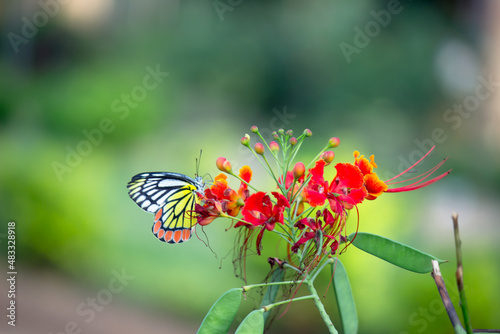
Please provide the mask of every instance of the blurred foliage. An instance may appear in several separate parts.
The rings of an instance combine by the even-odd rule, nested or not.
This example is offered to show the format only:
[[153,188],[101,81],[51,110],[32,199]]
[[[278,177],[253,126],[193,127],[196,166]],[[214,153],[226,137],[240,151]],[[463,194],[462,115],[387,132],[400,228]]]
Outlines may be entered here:
[[[436,70],[436,56],[443,44],[453,38],[468,46],[480,63],[482,56],[477,46],[480,33],[460,14],[466,9],[477,12],[480,6],[459,2],[402,2],[403,10],[348,63],[338,45],[342,42],[353,44],[354,26],[362,27],[374,18],[369,13],[387,8],[387,1],[244,2],[220,16],[211,2],[111,1],[111,9],[92,22],[92,12],[81,24],[65,8],[15,53],[6,34],[21,31],[23,14],[28,17],[41,8],[31,1],[8,1],[3,5],[0,94],[0,195],[2,228],[9,219],[18,222],[18,262],[36,268],[48,266],[72,276],[79,283],[97,287],[107,283],[111,270],[125,268],[135,278],[127,292],[131,301],[149,309],[158,308],[192,322],[200,322],[212,303],[226,290],[244,284],[234,276],[231,250],[236,233],[227,222],[196,230],[199,237],[210,242],[213,252],[195,237],[187,244],[173,246],[160,243],[150,233],[153,216],[140,211],[127,196],[126,183],[137,172],[164,170],[193,175],[200,148],[203,152],[200,173],[218,174],[213,161],[223,155],[237,167],[249,163],[255,171],[255,182],[265,188],[268,181],[251,155],[240,146],[239,139],[255,123],[268,134],[278,126],[301,132],[307,126],[315,134],[304,146],[301,159],[308,162],[332,135],[342,138],[335,161],[351,161],[354,148],[368,155],[375,153],[381,175],[397,175],[401,160],[419,148],[414,140],[424,141],[437,126],[444,129],[448,138],[425,163],[429,166],[448,155],[453,173],[439,183],[415,193],[385,195],[360,207],[360,230],[380,234],[450,260],[442,269],[453,291],[454,257],[451,211],[461,214],[465,275],[473,324],[476,328],[499,327],[497,316],[500,266],[497,220],[500,178],[498,148],[482,143],[483,117],[474,114],[456,131],[442,120],[443,112],[465,96],[447,94]],[[451,328],[442,309],[427,320],[419,313],[422,308],[436,307],[437,292],[430,277],[404,272],[351,247],[341,258],[349,274],[358,309],[362,333],[450,332]],[[275,323],[270,332],[325,331],[310,302],[291,306],[286,315]],[[82,131],[98,129],[103,119],[109,119],[113,128],[68,171],[58,178],[53,163],[67,164],[67,154],[87,140]],[[142,85],[148,67],[170,73],[125,115],[113,109],[113,103]],[[276,255],[269,240],[265,240],[263,257],[252,256],[247,263],[250,280],[261,281],[268,271],[266,256]],[[327,291],[327,307],[334,309],[333,291]],[[347,232],[355,231],[355,221],[351,219]],[[246,307],[258,306],[257,295]],[[324,276],[325,290],[330,277]]]

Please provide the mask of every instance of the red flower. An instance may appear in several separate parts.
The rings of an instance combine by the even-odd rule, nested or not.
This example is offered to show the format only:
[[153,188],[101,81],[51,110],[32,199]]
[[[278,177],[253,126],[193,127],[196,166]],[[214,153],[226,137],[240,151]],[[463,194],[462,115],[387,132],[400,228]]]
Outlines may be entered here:
[[325,163],[323,160],[318,160],[314,168],[310,169],[310,173],[312,176],[311,180],[305,191],[305,195],[307,200],[311,206],[321,206],[328,199],[331,209],[336,213],[341,213],[344,209],[350,209],[359,203],[369,194],[364,186],[363,174],[360,169],[355,165],[348,163],[339,163],[335,165],[337,172],[336,176],[331,183],[324,180],[323,175]]
[[[242,214],[246,222],[248,222],[247,227],[254,227],[263,225],[268,230],[273,230],[276,223],[283,223],[284,218],[283,213],[285,207],[290,207],[288,200],[282,195],[276,192],[271,192],[278,202],[274,206],[269,196],[264,192],[258,192],[251,195],[246,201],[242,210]],[[245,224],[239,221],[234,227],[237,227]]]
[[[213,220],[220,216],[222,212],[222,208],[220,202],[213,198],[206,198],[201,201],[202,204],[195,204],[195,211],[197,215],[197,223],[203,226],[210,224]],[[208,196],[212,197],[210,189],[207,189],[205,193],[209,192]]]
[[270,231],[274,229],[276,223],[283,223],[284,219],[283,213],[286,207],[290,207],[288,200],[282,195],[276,192],[272,192],[272,195],[276,198],[277,202],[274,206],[268,194],[261,192],[257,192],[248,197],[241,212],[245,221],[245,222],[240,221],[234,225],[236,227],[243,226],[252,229],[262,226],[262,229],[257,238],[256,246],[258,254],[260,255],[260,248],[263,234],[266,229]]
[[[301,245],[314,238],[317,245],[319,245],[320,241],[319,239],[321,235],[326,239],[323,244],[323,248],[328,245],[328,241],[332,240],[336,241],[335,236],[327,233],[335,230],[335,224],[338,220],[330,213],[328,209],[324,209],[322,214],[320,210],[316,212],[316,219],[310,218],[304,218],[298,221],[295,226],[301,230],[308,228],[308,229],[298,241],[291,248],[292,252],[296,253]],[[338,247],[338,242],[335,242],[330,245],[332,249],[332,255]],[[321,219],[323,216],[324,222]],[[324,233],[319,233],[320,230]]]
[[308,185],[304,190],[304,194],[305,198],[310,205],[314,207],[323,205],[326,199],[326,191],[328,188],[328,182],[324,180],[323,175],[324,171],[325,161],[321,160],[318,160],[313,168],[309,169],[309,174],[311,175],[311,179]]

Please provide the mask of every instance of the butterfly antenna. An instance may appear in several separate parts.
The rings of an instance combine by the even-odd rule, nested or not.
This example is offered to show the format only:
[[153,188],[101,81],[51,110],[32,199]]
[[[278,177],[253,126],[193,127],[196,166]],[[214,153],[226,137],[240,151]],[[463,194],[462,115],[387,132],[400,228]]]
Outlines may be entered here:
[[197,158],[195,159],[196,163],[196,174],[194,175],[199,176],[199,169],[201,161],[202,151],[200,148],[200,153],[199,158]]

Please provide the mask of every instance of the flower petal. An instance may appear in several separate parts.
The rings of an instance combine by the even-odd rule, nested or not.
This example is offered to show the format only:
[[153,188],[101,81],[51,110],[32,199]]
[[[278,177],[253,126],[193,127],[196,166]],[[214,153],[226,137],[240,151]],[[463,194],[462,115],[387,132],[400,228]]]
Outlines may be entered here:
[[360,169],[356,166],[352,164],[348,163],[339,163],[335,165],[337,172],[337,176],[343,186],[350,188],[361,188],[363,185],[363,175]]

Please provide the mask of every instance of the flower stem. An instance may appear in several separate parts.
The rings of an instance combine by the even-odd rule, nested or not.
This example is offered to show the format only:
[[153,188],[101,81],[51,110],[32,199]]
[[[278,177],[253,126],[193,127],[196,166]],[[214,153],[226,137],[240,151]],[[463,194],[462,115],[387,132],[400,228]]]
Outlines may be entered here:
[[265,162],[271,175],[277,184],[279,184],[279,182],[274,173],[266,157],[264,156],[266,155],[262,155],[263,159]]
[[298,284],[302,282],[300,281],[282,281],[280,282],[275,282],[265,283],[253,284],[245,286],[242,287],[243,291],[243,292],[247,292],[253,288],[258,287],[274,285],[279,285],[294,284]]
[[313,285],[313,282],[309,280],[306,280],[306,283],[309,290],[312,296],[314,296],[313,300],[320,313],[320,314],[328,329],[330,334],[337,334],[338,332],[334,326],[328,314],[327,314],[323,304],[316,290]]
[[321,154],[325,152],[329,147],[330,146],[327,146],[321,150],[311,161],[306,167],[306,170],[310,166],[316,161],[320,158]]
[[[284,263],[283,266],[284,268],[288,268],[293,270],[303,275],[305,273],[299,269],[287,263]],[[297,281],[297,283],[301,283],[303,281]],[[302,262],[302,260],[299,261]]]
[[255,191],[259,191],[256,188],[251,185],[246,181],[240,177],[241,176],[235,174],[232,172],[229,173],[229,174],[234,177],[238,179],[249,187],[253,189]]
[[[269,165],[269,164],[265,158],[264,156],[264,159],[267,165],[267,168],[266,166],[259,157],[259,156],[254,150],[250,148],[251,153],[252,152],[259,162],[271,177],[277,182],[277,180]],[[267,146],[267,143],[266,144]]]
[[334,259],[332,258],[327,258],[327,260],[317,269],[312,273],[312,277],[310,279],[311,282],[315,282],[314,281],[318,275],[324,268],[326,265],[334,263]]
[[271,304],[263,306],[264,311],[267,312],[271,310],[273,308],[280,305],[289,303],[297,301],[310,299],[314,299],[314,297],[313,295],[309,295],[307,296],[297,297],[295,298],[286,300]]

